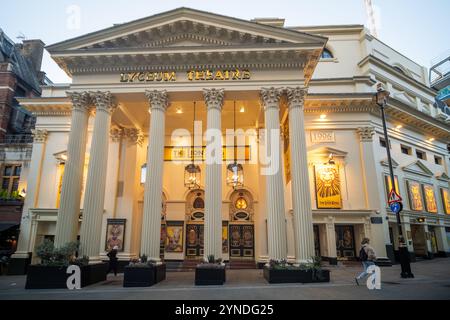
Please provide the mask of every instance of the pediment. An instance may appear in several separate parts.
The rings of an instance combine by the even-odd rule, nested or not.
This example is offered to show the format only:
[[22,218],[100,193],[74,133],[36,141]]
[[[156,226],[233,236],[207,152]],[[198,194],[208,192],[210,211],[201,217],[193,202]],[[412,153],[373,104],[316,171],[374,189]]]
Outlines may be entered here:
[[443,181],[448,182],[450,181],[450,177],[444,172],[443,172],[435,177],[438,178],[436,179]]
[[411,173],[428,177],[432,177],[433,176],[433,172],[429,169],[428,168],[422,161],[418,160],[402,168],[403,171]]
[[[386,159],[385,157],[384,159],[380,161],[381,165],[387,167],[389,166],[388,161],[387,157]],[[391,161],[392,159],[392,166],[395,168],[399,166],[399,163],[392,158]]]
[[78,50],[125,48],[157,48],[171,46],[196,46],[253,45],[292,43],[324,46],[328,39],[321,37],[283,28],[266,25],[187,8],[181,8],[126,23],[116,25],[112,27],[52,45],[46,48],[50,53],[63,51]]

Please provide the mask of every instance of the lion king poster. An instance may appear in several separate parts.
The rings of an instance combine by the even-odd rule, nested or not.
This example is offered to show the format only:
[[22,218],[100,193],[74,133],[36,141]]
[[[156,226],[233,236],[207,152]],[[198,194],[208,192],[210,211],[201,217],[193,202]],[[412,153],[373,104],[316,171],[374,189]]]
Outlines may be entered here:
[[339,167],[338,165],[326,164],[321,165],[315,165],[314,170],[315,181],[316,199],[318,209],[342,209],[342,202],[340,182]]

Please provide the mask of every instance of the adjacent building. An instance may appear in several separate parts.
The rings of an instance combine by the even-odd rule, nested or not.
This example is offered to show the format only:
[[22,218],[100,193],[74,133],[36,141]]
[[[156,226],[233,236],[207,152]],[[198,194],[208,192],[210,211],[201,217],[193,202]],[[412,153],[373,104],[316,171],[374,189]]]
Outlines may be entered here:
[[40,40],[25,40],[21,43],[14,43],[0,28],[0,173],[0,181],[1,185],[0,192],[0,254],[11,255],[16,248],[20,222],[22,214],[23,199],[26,193],[26,180],[31,158],[32,144],[32,132],[36,118],[28,111],[20,106],[17,99],[24,98],[38,97],[41,93],[41,85],[49,83],[41,69],[41,65],[44,47],[44,43]]
[[[10,272],[22,273],[29,261],[37,261],[33,251],[45,239],[53,239],[57,245],[80,239],[80,253],[95,261],[103,260],[107,251],[115,245],[119,245],[121,262],[142,254],[152,258],[185,265],[211,254],[237,265],[259,265],[275,258],[301,262],[317,255],[332,263],[357,259],[361,238],[369,237],[378,254],[380,265],[394,262],[398,246],[396,218],[386,204],[390,187],[385,148],[390,147],[395,165],[396,184],[404,201],[403,226],[412,259],[448,255],[450,227],[449,160],[447,145],[450,138],[449,115],[434,105],[436,92],[430,85],[427,70],[372,36],[362,25],[286,27],[283,19],[257,19],[250,21],[184,8],[180,8],[92,33],[46,47],[52,57],[72,79],[71,85],[50,84],[42,87],[42,97],[20,97],[20,105],[37,118],[20,238]],[[391,92],[387,110],[390,141],[383,140],[379,109],[372,99],[378,82]],[[223,152],[214,154],[212,146]]]

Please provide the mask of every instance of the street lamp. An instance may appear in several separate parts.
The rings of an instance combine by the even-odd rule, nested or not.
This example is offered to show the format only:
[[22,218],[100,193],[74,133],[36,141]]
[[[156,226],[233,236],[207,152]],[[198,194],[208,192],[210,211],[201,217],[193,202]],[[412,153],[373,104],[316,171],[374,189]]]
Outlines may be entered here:
[[[387,129],[385,111],[386,106],[390,93],[382,88],[381,84],[378,84],[377,88],[377,92],[373,98],[374,102],[380,107],[384,134],[384,138],[386,142],[386,147],[388,163],[390,174],[391,183],[392,187],[391,194],[398,195],[398,190],[396,190],[395,179],[392,162],[389,139]],[[396,214],[397,223],[398,227],[399,239],[399,258],[401,266],[401,278],[415,278],[411,271],[410,261],[408,249],[403,235],[402,224],[400,216],[403,206],[400,197],[399,201],[392,202],[391,210]]]

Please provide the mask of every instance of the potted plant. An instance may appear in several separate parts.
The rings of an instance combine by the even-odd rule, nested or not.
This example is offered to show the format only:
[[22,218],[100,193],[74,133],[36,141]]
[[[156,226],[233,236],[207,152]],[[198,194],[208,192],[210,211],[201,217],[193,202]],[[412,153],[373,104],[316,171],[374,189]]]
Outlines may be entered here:
[[164,263],[151,260],[148,260],[147,256],[143,255],[138,259],[132,259],[129,264],[129,265],[124,268],[124,278],[123,287],[148,287],[158,283],[166,279],[166,266]]
[[210,255],[200,264],[196,265],[195,278],[195,285],[222,285],[225,283],[226,279],[225,265],[222,261],[222,259],[215,259],[214,255]]
[[329,282],[329,270],[322,269],[320,257],[313,257],[309,263],[299,264],[293,264],[286,261],[288,260],[270,260],[269,262],[264,268],[263,274],[265,279],[270,283],[301,283],[324,282]]
[[71,265],[76,265],[80,267],[81,275],[81,288],[101,281],[106,281],[107,263],[89,264],[89,257],[81,257],[77,258],[75,255],[78,248],[78,243],[74,242],[68,243],[58,248],[55,248],[53,242],[49,240],[44,240],[44,242],[36,248],[36,254],[41,260],[39,264],[31,265],[28,268],[25,289],[58,289],[67,288],[67,278],[71,275],[67,273],[67,268]]

